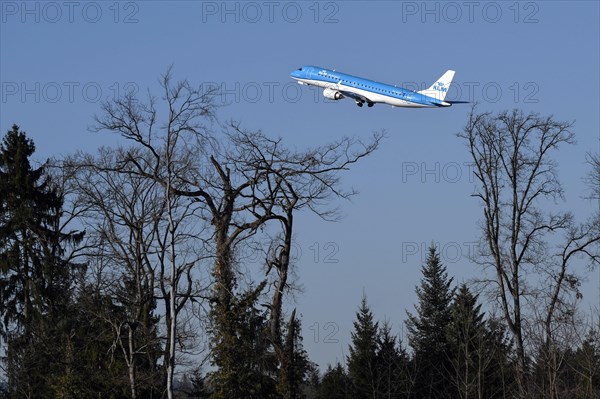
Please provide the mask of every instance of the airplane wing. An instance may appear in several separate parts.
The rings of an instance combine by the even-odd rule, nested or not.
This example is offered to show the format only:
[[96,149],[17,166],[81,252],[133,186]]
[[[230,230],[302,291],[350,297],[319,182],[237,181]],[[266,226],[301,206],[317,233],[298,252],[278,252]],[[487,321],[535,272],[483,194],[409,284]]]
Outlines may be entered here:
[[346,97],[352,98],[353,99],[357,101],[366,102],[371,102],[369,99],[363,96],[353,92],[346,90],[337,90],[341,93]]
[[342,86],[341,81],[339,81],[337,87],[337,91],[339,91],[343,96],[348,97],[360,102],[372,103],[374,101],[372,101],[366,97],[358,94],[347,89],[347,85],[345,90]]

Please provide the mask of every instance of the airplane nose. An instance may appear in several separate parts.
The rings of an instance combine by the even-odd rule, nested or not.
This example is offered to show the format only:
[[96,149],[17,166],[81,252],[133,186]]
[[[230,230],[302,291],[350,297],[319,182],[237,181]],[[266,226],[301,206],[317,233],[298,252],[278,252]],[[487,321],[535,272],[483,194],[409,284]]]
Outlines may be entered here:
[[308,72],[309,72],[308,68],[304,67],[301,67],[297,69],[290,73],[290,76],[296,79],[306,79],[308,76]]

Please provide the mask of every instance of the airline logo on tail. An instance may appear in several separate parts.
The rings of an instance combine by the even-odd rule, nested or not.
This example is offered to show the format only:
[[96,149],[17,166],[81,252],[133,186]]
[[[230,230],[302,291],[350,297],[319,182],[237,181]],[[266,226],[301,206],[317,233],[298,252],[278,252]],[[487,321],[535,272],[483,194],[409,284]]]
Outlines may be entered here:
[[446,87],[444,82],[440,81],[437,81],[432,87],[433,90],[444,92],[448,91],[448,88]]

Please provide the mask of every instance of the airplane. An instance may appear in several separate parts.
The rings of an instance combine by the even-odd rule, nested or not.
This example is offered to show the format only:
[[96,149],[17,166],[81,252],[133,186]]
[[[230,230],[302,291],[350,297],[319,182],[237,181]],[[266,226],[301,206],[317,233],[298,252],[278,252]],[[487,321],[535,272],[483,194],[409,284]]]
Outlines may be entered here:
[[345,98],[350,98],[354,100],[357,106],[361,107],[366,103],[370,108],[376,103],[388,104],[394,107],[427,108],[448,107],[456,103],[468,103],[464,101],[445,101],[446,96],[455,73],[453,70],[448,70],[428,89],[415,92],[411,90],[358,77],[315,66],[302,66],[289,75],[303,85],[312,85],[324,88],[323,96],[332,100],[339,100]]

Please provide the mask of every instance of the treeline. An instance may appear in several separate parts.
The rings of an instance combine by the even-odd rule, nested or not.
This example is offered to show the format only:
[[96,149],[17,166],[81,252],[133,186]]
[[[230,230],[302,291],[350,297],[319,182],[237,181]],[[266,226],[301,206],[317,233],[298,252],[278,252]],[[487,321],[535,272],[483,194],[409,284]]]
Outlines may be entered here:
[[[516,112],[494,115],[472,111],[462,136],[474,161],[484,213],[482,254],[475,260],[493,271],[479,282],[455,288],[432,248],[418,292],[419,304],[407,318],[408,346],[401,343],[387,324],[375,322],[365,299],[358,310],[348,358],[320,375],[302,345],[301,320],[284,303],[294,288],[292,246],[295,221],[309,211],[328,221],[338,217],[336,202],[356,194],[342,185],[341,175],[377,149],[383,136],[377,132],[367,141],[347,137],[305,150],[292,149],[260,132],[247,131],[234,122],[223,125],[216,119],[215,92],[198,89],[186,81],[174,82],[169,71],[161,78],[162,94],[141,99],[130,94],[103,104],[91,130],[117,133],[128,145],[101,149],[95,154],[78,153],[33,167],[34,142],[15,124],[0,144],[0,278],[3,396],[14,398],[157,398],[161,397],[260,398],[346,397],[351,398],[549,398],[598,396],[598,330],[582,324],[580,277],[571,263],[576,256],[598,263],[598,220],[577,224],[570,212],[547,214],[540,205],[543,199],[560,197],[561,191],[550,152],[571,140],[570,124]],[[488,318],[481,309],[473,289],[485,293],[496,316]],[[560,251],[547,250],[556,233],[564,233]],[[250,245],[262,260],[251,264],[243,256]]]
[[[357,313],[348,356],[344,364],[329,365],[320,379],[314,378],[311,390],[316,398],[498,398],[516,398],[519,393],[516,365],[515,345],[501,318],[486,316],[477,297],[465,283],[454,287],[435,249],[432,245],[425,265],[422,269],[423,277],[416,291],[419,300],[414,314],[409,313],[406,322],[408,343],[393,334],[387,321],[381,324],[376,322],[364,296]],[[556,384],[557,398],[597,398],[600,394],[600,335],[597,326],[578,326],[579,335],[574,338],[570,345],[559,349],[555,354],[561,358],[556,381],[549,381],[546,374],[547,360],[541,351],[529,359],[528,376],[530,383],[528,394],[532,398],[548,398],[548,383]]]

